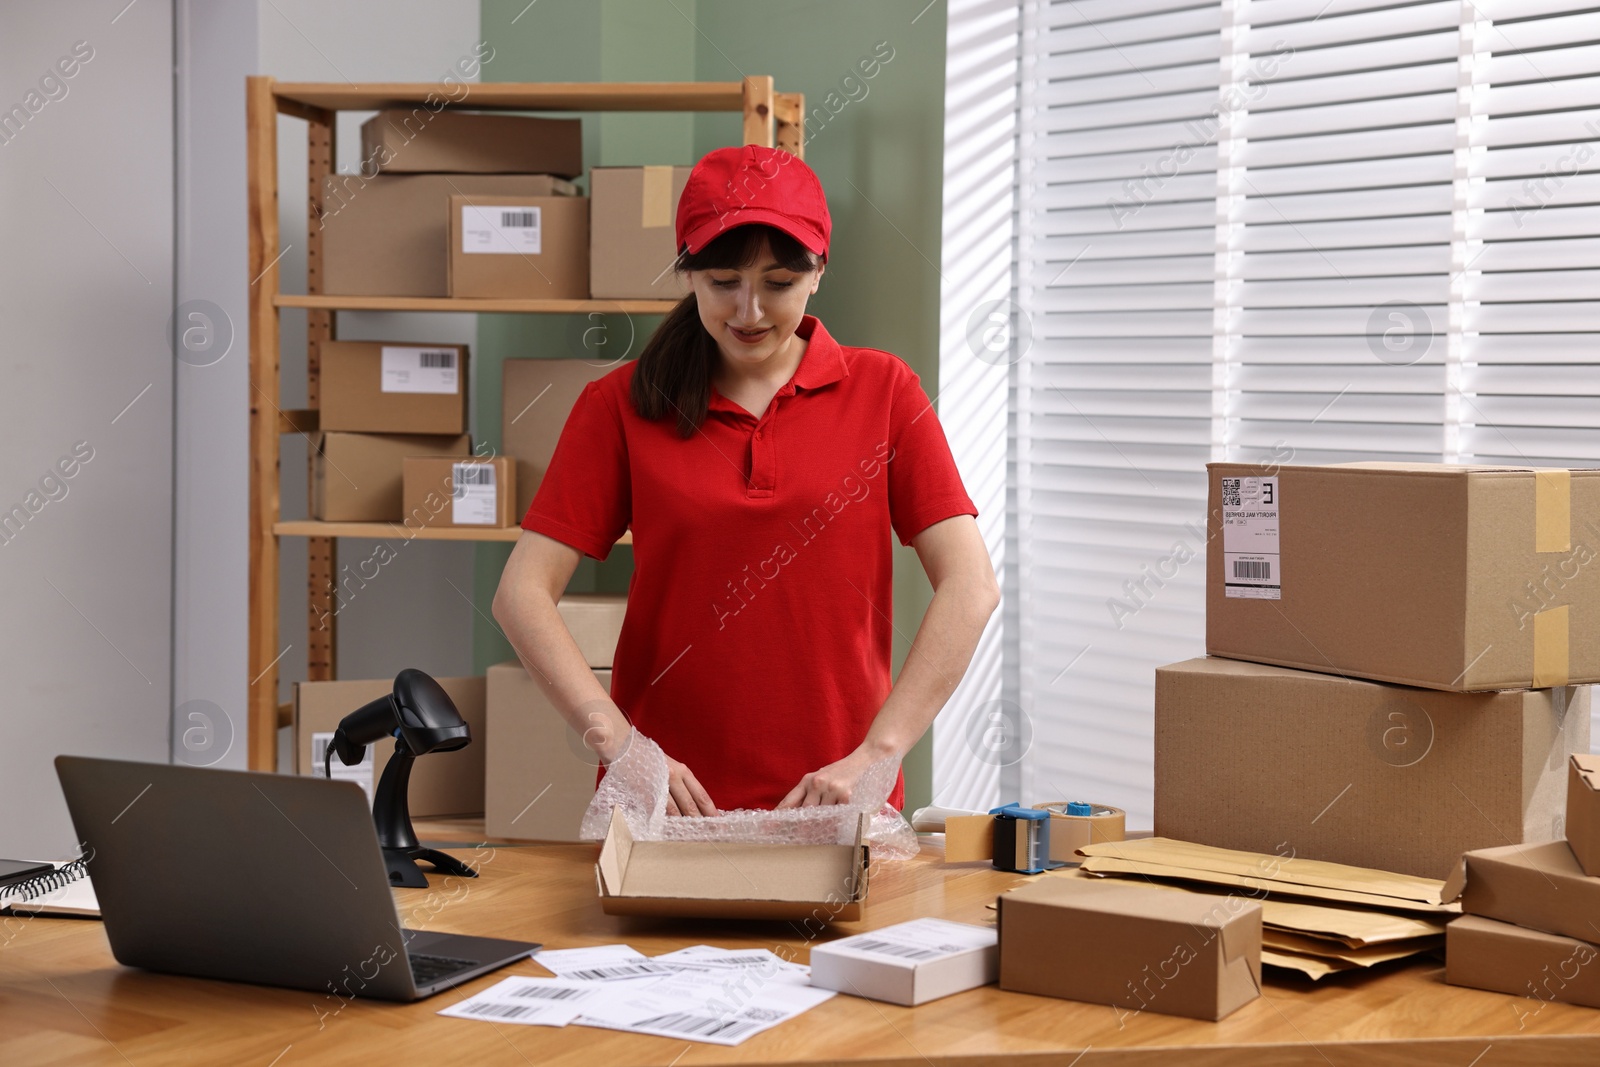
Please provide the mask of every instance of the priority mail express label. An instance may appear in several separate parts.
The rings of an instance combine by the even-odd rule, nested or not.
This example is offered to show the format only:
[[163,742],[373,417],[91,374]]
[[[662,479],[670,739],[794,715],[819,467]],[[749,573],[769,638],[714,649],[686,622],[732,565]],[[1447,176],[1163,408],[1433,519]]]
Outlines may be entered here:
[[1223,477],[1221,481],[1225,597],[1281,600],[1279,530],[1279,486],[1277,477]]

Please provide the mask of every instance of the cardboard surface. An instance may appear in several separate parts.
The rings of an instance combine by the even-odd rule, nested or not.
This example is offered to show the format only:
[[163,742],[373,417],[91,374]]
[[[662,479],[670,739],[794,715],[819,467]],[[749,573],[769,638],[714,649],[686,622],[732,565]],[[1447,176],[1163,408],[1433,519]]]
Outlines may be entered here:
[[453,194],[472,197],[515,196],[535,197],[577,195],[576,185],[547,174],[379,174],[370,178],[354,174],[331,174],[324,183],[321,225],[323,237],[323,293],[351,295],[441,297],[448,296],[449,199]]
[[1255,578],[1235,576],[1228,558],[1222,479],[1264,479],[1264,470],[1255,464],[1208,464],[1210,487],[1207,569],[1207,651],[1215,655],[1440,689],[1467,691],[1553,686],[1600,681],[1600,470],[1557,471],[1430,464],[1363,464],[1276,467],[1273,498],[1275,530],[1254,547],[1280,549],[1271,572],[1282,599],[1265,598],[1270,588],[1246,589]]
[[[408,528],[495,527],[515,526],[515,466],[509,456],[452,458],[407,455],[403,462],[403,511]],[[481,484],[455,486],[458,468],[463,479]]]
[[1291,849],[1296,856],[1440,879],[1448,875],[1464,850],[1561,837],[1567,754],[1590,749],[1590,687],[1483,693],[1450,693],[1210,657],[1158,668],[1155,686],[1155,833],[1163,837],[1249,852],[1274,853]]
[[677,257],[674,226],[676,207],[692,168],[683,166],[644,167],[593,167],[589,175],[591,205],[590,294],[595,298],[618,299],[680,299],[687,290],[672,267]]
[[809,958],[811,986],[907,1006],[913,1006],[995,982],[998,975],[998,935],[994,928],[931,918],[923,918],[812,946]]
[[420,107],[383,109],[361,125],[363,172],[549,175],[572,179],[582,173],[581,120],[461,111],[451,108],[434,111]]
[[1112,880],[1062,878],[1047,874],[999,897],[999,984],[1002,989],[1117,1006],[1125,1012],[1150,1011],[1210,1020],[1220,1019],[1259,996],[1262,943],[1261,906],[1256,902]]
[[1458,900],[1464,912],[1587,941],[1600,941],[1600,878],[1585,875],[1565,840],[1533,845],[1515,845],[1468,852],[1444,888],[1444,900]]
[[616,647],[626,613],[627,599],[625,595],[609,594],[563,594],[556,605],[563,621],[589,666],[598,669],[608,669],[612,666]]
[[[467,347],[462,345],[379,342],[326,341],[321,344],[321,363],[319,428],[323,431],[455,435],[467,432]],[[448,368],[415,366],[419,363],[453,363],[453,375]]]
[[[599,762],[562,718],[518,660],[492,666],[486,671],[487,736],[485,767],[485,802],[486,832],[489,836],[523,840],[577,842],[582,817],[595,791]],[[611,683],[610,670],[596,670],[596,681],[609,692]]]
[[1565,835],[1571,849],[1580,866],[1590,876],[1600,876],[1600,756],[1584,753],[1572,755],[1569,759],[1565,825]]
[[428,454],[457,457],[470,455],[469,435],[402,435],[317,432],[310,434],[308,491],[310,517],[317,520],[358,522],[401,521],[404,515],[402,486],[404,457]]
[[[476,298],[583,299],[589,297],[589,199],[575,196],[510,196],[454,195],[449,200],[449,236],[448,285],[451,297]],[[512,225],[516,233],[537,237],[510,239],[495,224]]]
[[505,359],[502,368],[502,452],[517,459],[517,514],[519,523],[525,516],[550,461],[561,432],[577,398],[588,383],[616,370],[617,364],[595,364],[579,359]]
[[1469,914],[1451,922],[1447,932],[1445,980],[1451,984],[1495,991],[1528,998],[1513,1008],[1519,1015],[1536,1013],[1546,1000],[1600,1008],[1600,966],[1595,965],[1600,948],[1589,942],[1532,930]]
[[[475,815],[484,811],[486,738],[486,683],[484,677],[436,678],[470,728],[471,744],[454,751],[428,754],[415,759],[407,793],[412,816]],[[322,768],[323,751],[313,751],[312,734],[334,731],[345,716],[393,689],[393,679],[297,682],[294,687],[294,734],[295,774],[310,775]],[[395,745],[385,741],[368,747],[374,759],[373,784],[374,791]]]

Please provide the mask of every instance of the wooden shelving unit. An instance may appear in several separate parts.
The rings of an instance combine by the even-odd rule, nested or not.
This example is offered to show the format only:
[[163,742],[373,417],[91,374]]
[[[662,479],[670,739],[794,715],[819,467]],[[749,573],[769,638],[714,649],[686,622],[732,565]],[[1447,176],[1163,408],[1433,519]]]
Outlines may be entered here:
[[[323,180],[334,172],[336,112],[422,106],[450,97],[449,87],[430,83],[280,83],[267,76],[247,77],[247,141],[249,252],[250,477],[248,758],[251,769],[274,770],[281,713],[277,698],[279,660],[279,537],[308,538],[307,652],[309,681],[333,679],[336,635],[332,600],[339,538],[360,538],[511,542],[520,537],[520,529],[414,529],[392,523],[332,523],[280,519],[280,435],[316,430],[322,343],[335,339],[338,311],[417,311],[569,314],[590,312],[664,315],[673,303],[653,300],[484,300],[333,295],[321,293],[321,236],[316,226]],[[775,92],[771,76],[750,76],[739,82],[669,83],[502,83],[473,85],[463,104],[469,110],[561,111],[734,112],[743,114],[743,143],[774,146],[803,157],[803,94]],[[279,263],[286,248],[279,235],[277,135],[280,118],[303,121],[307,128],[307,293],[281,293]],[[280,311],[286,307],[307,310],[307,409],[284,411],[280,401]]]

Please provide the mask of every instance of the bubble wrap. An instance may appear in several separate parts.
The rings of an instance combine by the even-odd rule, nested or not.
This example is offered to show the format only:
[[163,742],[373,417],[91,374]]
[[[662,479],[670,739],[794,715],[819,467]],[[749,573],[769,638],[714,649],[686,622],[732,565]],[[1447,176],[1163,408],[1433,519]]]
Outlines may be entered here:
[[611,763],[582,820],[580,837],[585,840],[602,840],[606,834],[614,807],[620,808],[634,840],[684,840],[802,844],[836,843],[854,844],[859,814],[872,811],[866,838],[874,859],[901,860],[913,858],[920,851],[916,834],[904,817],[886,802],[898,776],[899,760],[885,759],[870,766],[859,779],[852,803],[776,810],[743,809],[723,812],[716,816],[667,816],[669,780],[667,756],[653,741],[636,731],[623,755]]

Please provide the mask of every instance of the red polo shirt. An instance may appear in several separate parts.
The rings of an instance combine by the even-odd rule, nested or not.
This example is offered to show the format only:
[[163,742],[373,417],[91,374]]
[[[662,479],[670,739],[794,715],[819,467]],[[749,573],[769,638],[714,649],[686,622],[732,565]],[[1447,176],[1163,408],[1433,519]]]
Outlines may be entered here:
[[[611,697],[638,729],[691,769],[720,809],[774,807],[805,775],[847,755],[860,744],[891,688],[892,530],[904,545],[936,521],[977,511],[962,484],[941,426],[917,375],[897,356],[874,349],[841,347],[814,316],[806,315],[796,332],[809,343],[796,372],[759,419],[713,389],[706,421],[690,439],[678,438],[675,420],[645,421],[629,399],[632,361],[587,386],[576,402],[523,525],[601,560],[631,526],[635,567],[613,669]],[[903,779],[889,800],[903,806]]]

